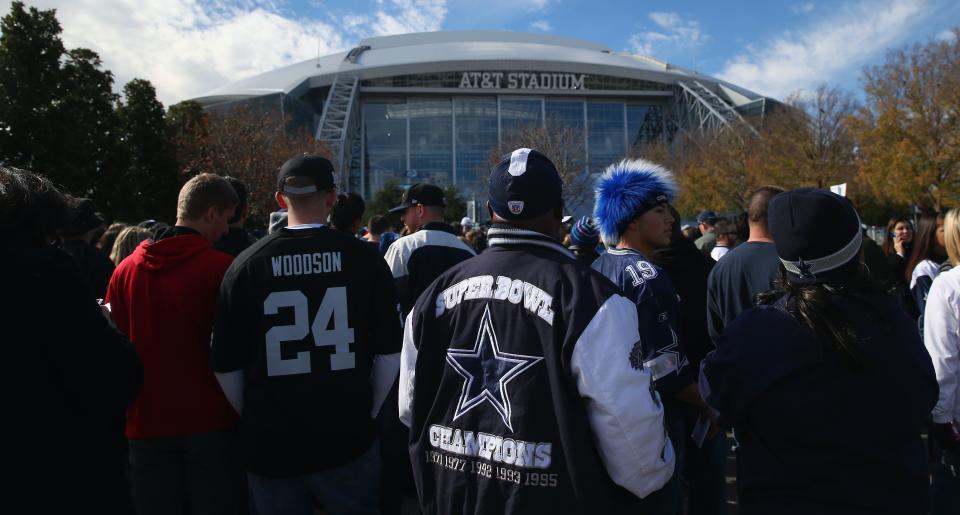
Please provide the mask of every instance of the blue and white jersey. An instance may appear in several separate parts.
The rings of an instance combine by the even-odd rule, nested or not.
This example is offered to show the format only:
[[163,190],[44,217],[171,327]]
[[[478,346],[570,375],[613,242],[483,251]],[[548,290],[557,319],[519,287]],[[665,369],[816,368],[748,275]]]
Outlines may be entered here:
[[594,262],[592,267],[620,287],[626,297],[635,303],[637,307],[640,341],[632,357],[650,371],[658,389],[665,398],[671,398],[674,393],[694,382],[694,376],[683,348],[680,326],[680,300],[669,277],[660,269],[639,252],[631,249],[611,248]]

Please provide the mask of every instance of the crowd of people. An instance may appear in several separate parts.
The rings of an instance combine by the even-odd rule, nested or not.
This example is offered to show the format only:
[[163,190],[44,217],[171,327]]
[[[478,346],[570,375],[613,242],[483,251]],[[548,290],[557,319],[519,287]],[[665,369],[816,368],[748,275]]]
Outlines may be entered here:
[[[564,217],[563,184],[549,156],[524,147],[505,156],[490,172],[486,224],[467,217],[448,223],[443,189],[431,184],[413,184],[390,213],[366,213],[362,196],[338,191],[332,164],[324,157],[301,154],[279,165],[269,226],[251,231],[248,191],[238,179],[202,173],[185,182],[176,201],[176,220],[108,224],[90,200],[68,196],[40,174],[0,166],[0,269],[4,274],[3,326],[7,332],[6,387],[13,411],[7,447],[15,477],[8,502],[31,513],[246,514],[434,514],[577,513],[726,514],[726,456],[735,449],[738,509],[741,514],[955,514],[960,512],[960,268],[960,208],[910,219],[891,217],[882,246],[867,237],[853,203],[826,190],[763,187],[751,192],[746,212],[724,218],[706,209],[687,227],[672,203],[681,193],[670,171],[641,159],[614,163],[597,179],[592,216]],[[391,214],[399,214],[403,227],[391,227]]]

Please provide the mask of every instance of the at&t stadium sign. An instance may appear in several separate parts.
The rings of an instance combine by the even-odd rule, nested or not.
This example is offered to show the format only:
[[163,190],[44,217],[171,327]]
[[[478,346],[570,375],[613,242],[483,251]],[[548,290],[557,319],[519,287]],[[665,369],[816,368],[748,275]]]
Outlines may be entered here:
[[462,72],[459,88],[465,89],[510,89],[533,90],[584,90],[586,74],[558,73],[506,72]]

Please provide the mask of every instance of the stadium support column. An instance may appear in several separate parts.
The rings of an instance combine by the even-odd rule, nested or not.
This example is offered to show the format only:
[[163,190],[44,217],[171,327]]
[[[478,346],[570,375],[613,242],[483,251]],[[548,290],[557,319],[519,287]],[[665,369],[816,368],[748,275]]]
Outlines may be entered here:
[[326,145],[330,151],[339,175],[339,187],[344,189],[347,185],[347,172],[346,167],[350,165],[349,154],[351,149],[348,140],[349,130],[356,121],[356,108],[360,79],[355,75],[349,75],[339,74],[334,80],[327,98],[318,128],[316,139]]

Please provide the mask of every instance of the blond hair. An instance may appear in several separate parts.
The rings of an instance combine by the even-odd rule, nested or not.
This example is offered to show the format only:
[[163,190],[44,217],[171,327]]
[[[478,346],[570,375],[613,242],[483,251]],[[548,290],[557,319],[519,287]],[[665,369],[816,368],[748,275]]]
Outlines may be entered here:
[[236,207],[239,202],[238,196],[232,185],[223,177],[209,173],[202,173],[188,180],[181,189],[178,198],[177,215],[178,219],[193,221],[200,219],[211,207],[215,207],[222,211]]
[[960,265],[960,208],[952,208],[946,215],[944,221],[944,243],[951,263],[955,266]]
[[145,228],[137,226],[131,226],[125,228],[120,232],[115,241],[110,253],[110,258],[116,266],[132,253],[142,241],[151,239],[154,235],[151,231]]

